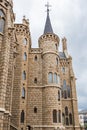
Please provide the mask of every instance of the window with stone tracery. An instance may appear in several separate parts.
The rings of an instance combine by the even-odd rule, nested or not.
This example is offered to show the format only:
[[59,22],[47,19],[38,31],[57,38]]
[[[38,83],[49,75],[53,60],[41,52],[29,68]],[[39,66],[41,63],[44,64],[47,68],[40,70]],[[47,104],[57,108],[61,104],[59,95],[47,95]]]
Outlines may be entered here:
[[3,33],[4,32],[5,22],[5,17],[4,13],[0,8],[0,32]]

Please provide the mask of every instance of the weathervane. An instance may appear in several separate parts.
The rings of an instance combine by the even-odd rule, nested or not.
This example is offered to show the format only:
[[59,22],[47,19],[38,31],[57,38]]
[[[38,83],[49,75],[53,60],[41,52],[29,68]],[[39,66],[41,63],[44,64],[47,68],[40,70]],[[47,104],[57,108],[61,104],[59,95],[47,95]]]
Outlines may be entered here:
[[49,9],[50,6],[51,8],[51,5],[49,3],[48,1],[46,5],[45,6],[47,7],[47,11],[48,15],[50,10]]

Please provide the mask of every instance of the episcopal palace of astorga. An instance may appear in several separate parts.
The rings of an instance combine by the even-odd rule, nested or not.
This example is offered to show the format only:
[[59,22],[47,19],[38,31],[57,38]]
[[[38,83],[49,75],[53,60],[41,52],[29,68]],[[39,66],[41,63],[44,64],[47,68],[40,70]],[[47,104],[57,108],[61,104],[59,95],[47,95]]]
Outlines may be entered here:
[[[80,129],[79,125],[78,112],[77,98],[76,93],[76,82],[75,84],[76,79],[74,73],[72,65],[72,58],[69,54],[67,48],[67,40],[64,36],[63,40],[59,38],[57,34],[55,34],[52,27],[50,18],[49,13],[49,5],[47,5],[47,13],[45,25],[43,32],[38,40],[38,48],[32,48],[30,29],[29,25],[29,21],[24,17],[20,24],[14,23],[15,17],[13,10],[13,0],[0,0],[0,130],[78,130]],[[60,40],[62,41],[62,52],[59,51]]]

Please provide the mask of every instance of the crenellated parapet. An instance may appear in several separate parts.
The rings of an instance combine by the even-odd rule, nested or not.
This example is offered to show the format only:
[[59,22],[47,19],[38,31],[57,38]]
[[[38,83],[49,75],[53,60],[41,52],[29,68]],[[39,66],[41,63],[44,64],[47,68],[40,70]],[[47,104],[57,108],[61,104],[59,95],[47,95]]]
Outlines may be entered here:
[[30,36],[30,32],[28,28],[29,27],[23,24],[16,24],[14,25],[16,33],[20,35],[23,35]]

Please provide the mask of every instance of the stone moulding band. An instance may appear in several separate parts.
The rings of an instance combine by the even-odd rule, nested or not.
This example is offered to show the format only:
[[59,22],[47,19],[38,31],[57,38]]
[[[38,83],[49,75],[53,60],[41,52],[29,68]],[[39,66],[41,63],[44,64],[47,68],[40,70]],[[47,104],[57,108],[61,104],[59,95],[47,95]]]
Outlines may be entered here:
[[57,126],[51,125],[34,125],[30,127],[35,128],[54,128],[56,130],[57,128],[61,130],[65,130],[65,127],[61,125],[55,125]]

